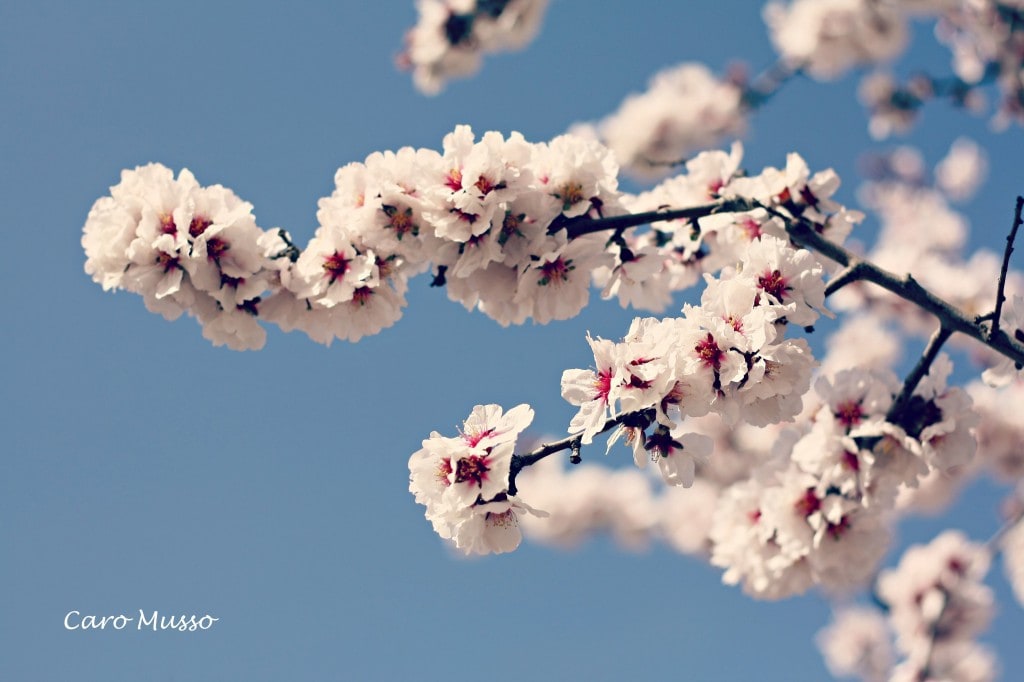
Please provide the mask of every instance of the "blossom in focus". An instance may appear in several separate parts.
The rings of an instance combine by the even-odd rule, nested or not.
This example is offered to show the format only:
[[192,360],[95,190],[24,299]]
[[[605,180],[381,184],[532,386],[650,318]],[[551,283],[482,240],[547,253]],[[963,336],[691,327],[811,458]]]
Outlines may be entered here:
[[123,288],[142,296],[148,309],[172,320],[186,312],[200,321],[204,335],[216,345],[227,345],[237,350],[262,348],[266,333],[256,321],[263,294],[276,281],[275,267],[262,245],[267,233],[256,225],[251,206],[220,185],[202,187],[186,168],[175,178],[171,170],[159,164],[151,164],[122,172],[121,182],[110,189],[110,195],[95,201],[83,228],[82,245],[86,254],[85,271],[106,290]]
[[527,505],[509,494],[509,476],[517,438],[533,420],[533,410],[525,403],[505,412],[499,405],[477,405],[464,423],[462,433],[455,437],[444,437],[435,431],[409,459],[410,489],[418,503],[426,507],[425,515],[439,535],[467,554],[501,553],[516,549],[521,539],[518,523],[518,514],[534,512]]

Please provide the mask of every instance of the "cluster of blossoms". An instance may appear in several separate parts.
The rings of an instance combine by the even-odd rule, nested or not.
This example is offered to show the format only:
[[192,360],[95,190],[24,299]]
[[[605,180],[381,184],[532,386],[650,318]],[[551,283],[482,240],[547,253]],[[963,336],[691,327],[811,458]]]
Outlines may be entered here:
[[261,348],[265,334],[255,318],[304,332],[323,344],[339,337],[353,341],[393,324],[401,315],[408,278],[433,265],[436,283],[447,283],[450,298],[480,309],[503,324],[564,319],[578,313],[588,300],[591,270],[610,260],[600,237],[569,238],[555,221],[621,214],[615,164],[609,152],[596,143],[565,135],[546,144],[531,144],[515,133],[508,138],[489,132],[477,143],[470,128],[461,126],[445,138],[443,151],[407,148],[373,155],[338,170],[334,194],[321,200],[315,236],[303,251],[293,245],[284,230],[265,232],[257,228],[248,205],[220,186],[201,188],[187,170],[176,181],[170,171],[156,164],[124,173],[123,181],[95,204],[83,229],[87,272],[106,289],[125,288],[143,295],[149,308],[172,318],[186,310],[199,316],[214,340],[238,348]]
[[[886,3],[861,2],[855,4],[875,6],[878,13],[887,12],[894,18],[902,14],[923,14],[938,18],[936,35],[953,53],[952,63],[955,76],[940,78],[918,73],[901,85],[889,73],[879,71],[866,77],[861,87],[861,98],[871,112],[871,132],[877,137],[884,137],[893,132],[904,132],[913,124],[922,105],[929,100],[939,97],[947,98],[955,105],[979,112],[986,108],[985,98],[979,87],[995,81],[1000,92],[1000,102],[994,122],[999,128],[1011,122],[1024,120],[1024,58],[1021,47],[1024,43],[1024,4],[1013,0],[926,0],[922,1],[892,0]],[[887,58],[893,55],[876,55]]]
[[996,80],[1001,94],[1001,100],[995,122],[1000,126],[1013,121],[1024,122],[1024,4],[1018,0],[972,0],[968,2],[945,2],[936,35],[952,49],[954,71],[964,84],[969,86],[991,78]]
[[520,324],[529,319],[542,323],[574,316],[588,303],[591,269],[608,260],[601,237],[570,238],[556,221],[621,214],[615,165],[609,152],[595,143],[565,135],[545,144],[529,144],[516,132],[507,138],[491,131],[476,142],[470,127],[460,126],[444,139],[442,151],[408,148],[370,155],[364,163],[353,163],[337,170],[334,193],[320,202],[316,235],[292,266],[282,272],[282,289],[277,295],[290,301],[274,319],[286,330],[300,329],[322,343],[338,337],[353,341],[393,324],[401,315],[408,278],[432,267],[435,285],[444,284],[450,298],[480,310],[503,325]]
[[464,424],[462,433],[455,437],[444,437],[435,431],[410,458],[410,490],[418,503],[426,507],[426,518],[431,521],[436,532],[467,554],[484,554],[508,552],[517,548],[521,540],[517,515],[526,512],[538,513],[509,493],[509,477],[517,438],[532,421],[535,413],[526,405],[520,405],[504,413],[498,405],[476,406]]
[[[839,186],[839,179],[831,169],[811,174],[802,157],[791,153],[783,170],[768,166],[759,175],[741,175],[742,147],[736,142],[729,153],[716,150],[702,153],[685,163],[685,171],[640,194],[621,198],[629,213],[653,212],[667,206],[684,208],[722,201],[723,206],[705,217],[652,221],[650,230],[629,229],[615,235],[608,247],[616,262],[613,267],[596,271],[594,279],[606,298],[617,297],[621,305],[662,313],[671,301],[673,293],[699,283],[703,274],[714,273],[743,261],[752,244],[759,243],[764,235],[786,241],[786,219],[799,219],[811,225],[820,234],[837,243],[842,243],[863,214],[845,208],[830,199]],[[809,314],[794,307],[787,319],[795,324],[806,325]]]
[[85,271],[106,290],[123,288],[143,296],[147,308],[173,321],[185,311],[199,319],[205,336],[218,345],[225,343],[234,348],[262,347],[266,331],[256,322],[262,295],[276,279],[275,264],[270,256],[276,252],[276,234],[257,227],[250,205],[220,185],[201,187],[190,172],[183,169],[175,179],[173,172],[157,163],[122,172],[121,183],[111,188],[110,196],[99,199],[90,210],[81,241],[87,257]]
[[427,94],[438,94],[448,79],[471,76],[480,69],[483,54],[520,49],[533,39],[537,33],[547,5],[547,0],[417,0],[419,22],[407,33],[405,49],[399,58],[399,66],[412,70],[414,83],[419,90]]
[[[983,584],[991,559],[988,547],[969,541],[958,531],[946,531],[927,545],[913,546],[906,551],[896,568],[883,571],[877,582],[877,596],[887,610],[886,615],[870,607],[850,607],[839,610],[833,623],[819,634],[818,643],[833,674],[856,676],[866,680],[910,682],[920,680],[947,680],[959,682],[985,682],[995,679],[998,670],[994,655],[975,641],[992,620],[994,600],[991,589]],[[896,666],[893,639],[903,660]]]
[[791,419],[801,410],[800,396],[807,391],[814,362],[805,340],[784,338],[787,323],[809,326],[815,321],[824,303],[823,269],[810,252],[792,248],[787,241],[765,234],[750,244],[732,276],[716,279],[708,276],[700,307],[687,305],[680,318],[636,318],[622,343],[590,338],[596,366],[591,370],[567,370],[562,377],[562,396],[580,409],[569,425],[570,434],[579,434],[582,444],[589,444],[610,418],[622,419],[621,433],[631,445],[638,467],[650,459],[657,462],[667,484],[689,486],[693,483],[696,464],[710,453],[710,439],[685,431],[684,419],[714,412],[733,424],[740,419],[759,426]]
[[[639,467],[655,460],[666,484],[692,486],[697,469],[710,455],[711,439],[689,429],[689,420],[713,413],[730,425],[740,422],[763,426],[793,419],[802,409],[801,397],[809,388],[814,359],[805,340],[785,338],[787,328],[812,326],[824,308],[824,267],[811,252],[791,246],[783,217],[804,219],[819,231],[843,239],[857,217],[828,199],[839,182],[833,173],[810,174],[800,158],[792,154],[785,170],[770,168],[753,177],[738,176],[739,147],[731,154],[705,152],[687,164],[687,172],[634,203],[658,202],[657,192],[667,192],[683,206],[713,199],[743,199],[746,210],[726,211],[697,220],[656,221],[648,232],[617,231],[608,242],[619,249],[619,265],[599,275],[617,284],[617,292],[634,304],[660,306],[667,297],[672,279],[691,284],[704,268],[725,269],[720,279],[705,273],[706,286],[699,306],[686,305],[680,318],[637,318],[621,343],[590,338],[595,360],[594,369],[565,371],[562,381],[562,397],[580,408],[568,429],[584,445],[614,424],[620,425],[611,440],[624,436]],[[684,277],[678,268],[686,262],[689,273]]]
[[[681,318],[637,318],[621,343],[590,338],[595,360],[594,369],[565,371],[562,382],[563,397],[580,408],[568,430],[582,445],[617,424],[612,442],[625,435],[638,467],[655,460],[666,484],[690,486],[710,453],[710,438],[689,429],[689,421],[712,413],[728,424],[744,423],[760,426],[792,420],[801,410],[815,362],[805,341],[784,336],[788,328],[812,326],[824,308],[824,265],[809,251],[792,247],[786,223],[797,220],[840,242],[860,217],[830,200],[839,180],[831,171],[811,175],[800,157],[791,154],[785,169],[768,168],[755,177],[739,174],[740,149],[737,145],[730,154],[714,152],[703,153],[688,163],[686,172],[642,196],[622,199],[634,211],[667,205],[692,206],[718,200],[722,208],[699,219],[655,220],[649,230],[617,229],[606,242],[616,262],[594,274],[606,293],[637,306],[663,308],[672,291],[696,282],[703,272],[706,284],[699,306],[686,305]],[[830,521],[835,535],[853,525],[841,512]],[[860,523],[850,537],[863,537],[868,524]],[[851,552],[862,551],[858,543],[850,541]],[[719,279],[704,270],[723,270]]]
[[693,152],[717,146],[723,138],[739,136],[746,129],[746,109],[744,84],[736,80],[719,80],[702,64],[689,62],[661,71],[651,78],[646,92],[628,95],[615,112],[594,125],[580,124],[571,130],[578,133],[586,132],[598,138],[612,150],[623,167],[633,175],[641,178],[662,177]]
[[790,3],[772,2],[765,7],[764,18],[770,30],[772,42],[782,57],[819,79],[837,78],[853,67],[893,59],[905,48],[908,33],[906,16],[900,10],[900,1],[854,0],[794,0]]
[[870,576],[888,545],[888,521],[901,489],[914,488],[931,471],[946,472],[968,464],[976,448],[970,430],[977,421],[964,390],[945,386],[952,364],[942,356],[903,407],[893,408],[901,386],[893,375],[876,370],[844,370],[831,381],[822,376],[815,387],[819,405],[809,407],[807,418],[777,440],[773,456],[753,471],[750,477],[725,491],[711,530],[713,564],[726,568],[725,582],[741,583],[747,592],[758,597],[776,598],[802,592],[815,583],[837,590],[856,586]]
[[[617,297],[622,304],[661,312],[674,292],[697,283],[701,275],[747,258],[747,249],[763,235],[785,239],[784,214],[809,222],[822,234],[840,242],[860,216],[829,200],[839,181],[831,170],[811,175],[803,161],[794,153],[783,170],[768,168],[755,177],[737,177],[741,151],[704,153],[687,163],[687,172],[638,197],[620,194],[613,154],[597,142],[566,134],[546,143],[528,143],[521,135],[490,132],[477,141],[469,127],[461,126],[444,138],[442,150],[404,148],[375,154],[337,170],[333,195],[320,200],[316,233],[305,249],[298,249],[284,230],[263,231],[256,226],[249,206],[221,186],[202,188],[186,170],[176,180],[168,169],[155,165],[124,172],[123,181],[93,207],[83,231],[87,272],[107,289],[126,288],[142,295],[151,309],[173,318],[185,310],[199,317],[209,338],[237,349],[260,348],[266,337],[259,320],[303,332],[322,344],[338,338],[354,341],[394,324],[402,315],[409,278],[429,269],[451,299],[480,310],[503,325],[560,320],[575,316],[588,302],[592,282],[601,288],[604,298]],[[716,200],[724,204],[706,218],[655,221],[646,231],[638,227],[616,230],[612,236],[586,232],[589,223],[670,205],[688,207]],[[794,304],[786,319],[807,325],[808,313]],[[759,246],[765,259],[773,247]]]

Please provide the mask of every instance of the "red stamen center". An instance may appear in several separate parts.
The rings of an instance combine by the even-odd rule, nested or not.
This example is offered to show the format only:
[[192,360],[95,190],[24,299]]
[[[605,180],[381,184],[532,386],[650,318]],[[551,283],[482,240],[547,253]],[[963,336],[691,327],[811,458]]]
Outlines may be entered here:
[[172,215],[161,215],[159,219],[160,225],[160,232],[163,234],[169,234],[173,235],[177,233],[177,227]]
[[848,429],[861,423],[864,414],[862,408],[859,402],[851,400],[839,404],[836,410],[835,416],[843,426]]
[[330,283],[332,284],[337,280],[343,277],[349,269],[351,259],[347,258],[342,252],[336,251],[335,253],[327,257],[322,265],[323,270],[330,276]]
[[713,368],[716,371],[720,369],[721,363],[724,357],[724,353],[719,347],[715,341],[713,335],[709,332],[706,338],[698,343],[694,349],[697,355],[707,367]]
[[758,277],[757,283],[759,288],[777,299],[777,300],[782,301],[784,297],[784,293],[790,289],[787,285],[787,281],[782,275],[779,269],[775,269]]
[[482,483],[488,479],[489,465],[488,458],[474,455],[458,460],[455,472],[455,483],[461,483],[468,482],[472,485],[474,484],[478,487],[482,487]]
[[552,282],[556,283],[560,283],[568,280],[570,272],[576,268],[571,264],[573,260],[563,260],[560,256],[553,261],[544,263],[540,268],[542,275],[538,282],[541,286],[545,286]]
[[807,489],[803,496],[797,500],[794,506],[796,511],[805,517],[808,517],[820,509],[820,501],[815,494],[813,489]]
[[224,252],[228,251],[230,247],[227,242],[216,237],[207,240],[207,258],[218,263]]
[[205,217],[197,215],[192,218],[189,227],[189,233],[191,237],[195,238],[203,234],[208,227],[212,225],[212,221]]
[[452,169],[449,173],[445,180],[445,185],[453,191],[457,191],[462,189],[462,174],[460,169]]

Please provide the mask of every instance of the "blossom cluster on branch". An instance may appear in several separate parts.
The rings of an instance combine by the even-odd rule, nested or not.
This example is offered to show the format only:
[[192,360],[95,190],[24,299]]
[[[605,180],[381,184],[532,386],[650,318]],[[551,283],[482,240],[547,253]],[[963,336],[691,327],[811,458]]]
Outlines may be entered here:
[[[615,112],[594,123],[576,123],[569,131],[598,140],[614,151],[620,163],[632,176],[646,180],[668,175],[694,153],[719,146],[723,141],[744,133],[755,110],[766,104],[793,76],[802,75],[829,82],[855,69],[873,69],[862,77],[859,97],[870,112],[869,130],[877,139],[910,130],[926,102],[941,98],[974,112],[986,110],[986,86],[994,84],[1000,93],[995,125],[1001,127],[1024,120],[1024,7],[1014,1],[980,0],[794,0],[768,2],[763,14],[780,61],[751,79],[744,65],[735,63],[724,76],[718,76],[700,62],[686,62],[660,71],[651,78],[645,91],[628,95]],[[908,47],[911,19],[929,18],[937,21],[936,36],[951,49],[954,75],[944,76],[917,73],[902,84],[885,69]]]
[[[594,531],[610,531],[629,546],[658,538],[723,570],[723,580],[760,599],[780,599],[818,587],[832,596],[868,587],[878,608],[844,607],[818,639],[831,671],[870,680],[989,680],[997,673],[993,655],[975,641],[991,619],[993,597],[983,581],[998,551],[1017,597],[1024,603],[1024,501],[1012,495],[1004,528],[984,546],[952,531],[907,551],[894,569],[879,569],[900,514],[943,507],[967,478],[984,469],[1009,484],[1024,479],[1020,409],[1024,396],[1024,276],[1008,266],[1024,202],[1019,197],[1005,253],[963,254],[968,222],[950,204],[971,195],[984,174],[985,157],[973,143],[959,139],[928,181],[921,158],[906,148],[870,159],[859,200],[881,223],[872,249],[844,245],[864,215],[835,201],[840,178],[831,170],[813,172],[795,152],[781,168],[743,169],[743,147],[692,153],[744,132],[752,114],[795,74],[831,81],[851,70],[894,60],[905,48],[912,16],[938,18],[938,36],[953,49],[955,77],[916,76],[905,87],[877,71],[861,87],[876,136],[907,129],[923,102],[940,95],[974,108],[982,86],[994,82],[1001,93],[999,121],[1021,121],[1024,110],[1024,4],[1018,0],[797,0],[769,3],[764,15],[781,61],[752,80],[738,68],[722,79],[695,62],[666,69],[610,116],[543,143],[458,126],[434,149],[382,151],[337,170],[333,194],[320,200],[316,233],[303,248],[284,229],[260,229],[249,204],[221,185],[201,186],[190,173],[152,164],[123,172],[119,183],[93,205],[82,231],[87,273],[106,290],[127,289],[164,317],[195,316],[212,342],[239,350],[263,347],[266,322],[326,344],[375,334],[400,319],[410,278],[424,273],[452,299],[505,325],[568,319],[587,307],[592,287],[624,306],[664,314],[681,290],[703,285],[699,301],[666,318],[637,317],[619,340],[587,337],[594,364],[562,372],[560,394],[575,410],[562,439],[530,444],[531,406],[476,405],[456,435],[433,432],[409,458],[409,489],[437,534],[467,555],[516,550],[524,534],[555,544],[576,543]],[[422,91],[437,93],[447,79],[475,73],[484,53],[522,46],[537,32],[546,0],[419,0],[420,22],[409,34],[401,61]],[[629,448],[636,469],[609,471],[588,463],[566,472],[551,455],[568,451],[575,466],[602,435]],[[946,342],[968,348],[981,380],[956,386]],[[816,360],[806,339],[830,308],[842,316],[824,355]],[[906,335],[930,339],[903,380],[892,370]],[[619,189],[620,165],[636,177],[664,180],[634,195]]]

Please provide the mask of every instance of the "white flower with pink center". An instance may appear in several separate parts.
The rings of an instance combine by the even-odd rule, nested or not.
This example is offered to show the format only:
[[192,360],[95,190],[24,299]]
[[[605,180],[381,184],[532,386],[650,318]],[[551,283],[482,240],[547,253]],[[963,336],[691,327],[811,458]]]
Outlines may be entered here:
[[959,387],[947,387],[946,382],[954,366],[947,355],[940,354],[931,365],[928,375],[921,381],[902,414],[897,416],[898,423],[921,444],[922,455],[931,467],[944,470],[968,464],[974,456],[978,444],[972,430],[979,420],[978,415],[973,411],[971,397]]
[[521,500],[513,496],[502,496],[503,498],[476,505],[466,511],[458,521],[453,524],[451,538],[457,548],[468,554],[499,554],[514,551],[521,542],[520,517],[527,514],[542,518],[548,514],[531,507]]
[[547,194],[549,202],[565,217],[570,218],[586,215],[597,216],[613,216],[623,212],[619,198],[617,177],[618,167],[613,154],[606,148],[594,141],[571,135],[562,135],[545,144],[534,145],[531,163],[534,175],[533,188]]
[[757,426],[764,426],[793,420],[801,412],[803,405],[802,396],[809,391],[811,376],[817,363],[807,342],[803,339],[784,339],[777,343],[761,348],[751,359],[745,382],[736,391],[736,399],[742,403],[741,418],[748,423]]
[[373,254],[361,254],[344,233],[328,228],[320,228],[301,255],[295,265],[295,280],[291,287],[297,297],[309,299],[317,305],[329,308],[353,299],[357,289],[378,284]]
[[618,348],[614,342],[603,339],[593,339],[588,334],[588,341],[594,354],[595,366],[593,370],[572,369],[563,371],[561,383],[561,394],[566,401],[580,408],[569,424],[568,430],[570,434],[580,434],[582,444],[590,444],[596,434],[600,432],[609,416],[610,410],[615,409],[610,396],[619,366]]
[[269,287],[269,272],[265,270],[267,263],[259,242],[264,233],[257,225],[252,214],[252,205],[240,199],[232,192],[220,185],[197,189],[193,194],[187,231],[191,244],[190,254],[182,262],[194,285],[214,297],[226,308],[233,308],[255,299]]
[[602,239],[588,236],[575,239],[562,246],[541,253],[521,272],[514,301],[531,310],[530,315],[537,323],[544,324],[553,320],[563,320],[575,316],[588,303],[592,269],[603,263],[606,259]]
[[487,548],[491,551],[506,551],[514,547],[508,531],[514,529],[515,545],[519,545],[514,511],[529,509],[507,494],[512,457],[517,437],[533,420],[533,410],[527,405],[520,405],[504,413],[500,406],[491,404],[475,407],[465,422],[460,437],[446,438],[435,432],[423,442],[423,447],[409,458],[410,488],[417,502],[426,506],[426,515],[442,538],[454,540],[459,547],[469,552]]
[[809,250],[792,248],[787,241],[766,235],[750,244],[742,264],[742,276],[752,279],[758,293],[754,305],[766,305],[791,322],[803,326],[812,326],[817,319],[819,312],[832,316],[825,308],[823,269],[815,256]]

